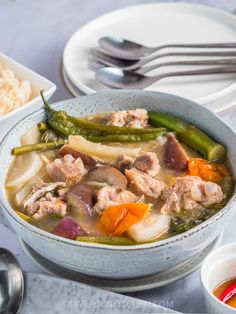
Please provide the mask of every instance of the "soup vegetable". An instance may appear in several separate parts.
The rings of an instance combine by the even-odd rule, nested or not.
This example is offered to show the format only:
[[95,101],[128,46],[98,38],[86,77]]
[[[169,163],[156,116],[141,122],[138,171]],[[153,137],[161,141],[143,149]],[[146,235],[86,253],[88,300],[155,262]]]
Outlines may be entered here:
[[148,112],[143,109],[131,109],[76,118],[63,111],[57,111],[50,107],[41,93],[44,102],[48,112],[48,119],[29,130],[21,139],[22,146],[14,148],[12,152],[15,156],[6,181],[6,190],[10,204],[21,218],[41,229],[72,240],[118,245],[138,244],[167,238],[186,231],[207,219],[223,208],[231,196],[234,185],[234,180],[227,165],[226,148],[209,137],[194,126],[169,115],[158,112]]

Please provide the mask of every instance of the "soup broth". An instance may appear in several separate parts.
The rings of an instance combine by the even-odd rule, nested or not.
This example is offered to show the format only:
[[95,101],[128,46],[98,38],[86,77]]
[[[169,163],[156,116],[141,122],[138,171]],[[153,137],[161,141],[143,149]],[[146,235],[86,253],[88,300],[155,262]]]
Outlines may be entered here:
[[[200,152],[182,141],[178,134],[148,124],[147,112],[141,109],[88,116],[75,121],[71,118],[69,127],[61,122],[62,127],[58,133],[53,122],[45,121],[45,130],[36,127],[29,131],[31,135],[27,144],[33,144],[36,151],[30,151],[27,145],[12,151],[16,154],[6,180],[6,190],[9,201],[20,217],[39,228],[63,237],[80,241],[89,241],[110,244],[129,244],[142,243],[164,239],[187,230],[206,220],[222,208],[231,196],[234,181],[227,166],[227,161],[211,162],[202,156]],[[78,123],[87,123],[93,123],[97,127],[89,135],[86,128],[78,128]],[[49,145],[44,138],[54,138],[50,150],[45,150]],[[65,130],[69,131],[73,134],[65,138]],[[45,145],[41,152],[38,143]]]

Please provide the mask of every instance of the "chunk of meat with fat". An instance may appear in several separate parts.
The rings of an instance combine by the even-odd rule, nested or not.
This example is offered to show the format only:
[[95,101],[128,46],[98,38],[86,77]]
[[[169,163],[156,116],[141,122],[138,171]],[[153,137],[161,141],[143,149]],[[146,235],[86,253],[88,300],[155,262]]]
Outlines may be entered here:
[[64,156],[68,155],[72,155],[75,159],[80,158],[83,162],[84,165],[90,167],[95,166],[98,162],[99,161],[95,158],[89,155],[79,151],[72,148],[68,145],[64,145],[61,149],[60,151],[60,155],[64,157]]
[[124,173],[126,169],[131,169],[133,166],[135,159],[133,157],[122,154],[118,156],[115,162],[115,166],[120,172]]
[[161,209],[161,213],[176,212],[180,212],[181,209],[190,210],[203,208],[203,207],[221,203],[224,197],[221,187],[217,184],[212,182],[208,182],[202,181],[200,177],[190,176],[178,177],[176,183],[173,187],[169,187],[163,192],[162,197],[164,204]]
[[125,170],[125,174],[128,179],[130,183],[131,188],[134,188],[137,192],[142,193],[150,197],[157,198],[161,195],[162,191],[166,188],[166,184],[163,182],[153,178],[149,175],[143,172],[136,169],[137,168],[133,168],[129,170]]
[[164,203],[164,204],[161,208],[161,213],[165,214],[166,213],[176,212],[179,213],[181,209],[178,195],[177,194],[172,187],[167,187],[162,193],[161,197]]
[[63,201],[57,198],[50,198],[50,200],[41,200],[35,203],[36,206],[37,204],[37,210],[33,216],[31,216],[35,219],[40,219],[44,217],[52,214],[55,215],[59,215],[64,216],[66,215],[67,207],[66,203]]
[[48,215],[52,214],[56,214],[64,216],[66,214],[67,206],[64,201],[65,195],[67,191],[66,186],[64,182],[48,183],[49,184],[40,182],[34,186],[32,191],[28,197],[27,197],[23,203],[23,207],[27,214],[35,219],[40,219]]
[[24,201],[23,204],[23,208],[26,209],[31,207],[35,202],[46,194],[53,191],[58,190],[58,191],[65,190],[66,186],[67,185],[63,182],[47,183],[42,182],[44,181],[39,181],[38,183],[34,185],[32,191]]
[[127,171],[133,167],[150,175],[150,176],[154,176],[157,175],[160,169],[159,160],[155,152],[148,152],[136,158],[131,157],[123,154],[118,156],[117,160],[116,160],[115,165],[123,174],[127,168]]
[[167,137],[166,149],[165,150],[164,157],[164,161],[166,165],[170,168],[174,170],[181,171],[186,171],[188,167],[188,158],[187,154],[184,149],[176,138],[174,134],[173,133],[169,133]]
[[113,187],[107,186],[99,190],[97,197],[97,202],[94,207],[94,211],[100,214],[104,209],[114,205],[129,203],[134,203],[138,201],[139,199],[140,198],[131,192],[123,189],[119,187]]
[[111,112],[108,116],[106,120],[106,124],[109,125],[124,127],[139,128],[146,128],[148,125],[148,115],[146,110],[144,109],[137,109],[135,110],[124,110],[115,112]]
[[135,161],[133,166],[137,169],[144,172],[153,177],[157,175],[158,174],[160,169],[159,160],[155,152],[148,152],[143,155],[138,157],[137,157]]
[[65,155],[64,157],[59,159],[55,159],[52,163],[47,164],[46,168],[49,175],[54,181],[66,182],[73,183],[77,183],[83,176],[86,172],[86,169],[85,169],[82,161],[80,157],[76,159],[71,155]]

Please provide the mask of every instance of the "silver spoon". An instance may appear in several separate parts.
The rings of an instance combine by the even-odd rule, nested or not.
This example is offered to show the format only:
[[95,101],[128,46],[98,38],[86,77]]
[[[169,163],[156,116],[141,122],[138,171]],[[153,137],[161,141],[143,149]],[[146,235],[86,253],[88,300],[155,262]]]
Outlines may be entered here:
[[179,71],[166,73],[150,77],[136,72],[128,71],[119,68],[109,67],[103,68],[99,70],[95,73],[96,80],[105,85],[110,87],[126,89],[141,89],[147,87],[155,82],[160,80],[164,78],[175,76],[201,75],[233,73],[236,73],[236,66],[231,67],[227,66],[228,67],[221,67],[204,69],[187,71]]
[[155,47],[148,47],[135,42],[124,39],[120,37],[114,36],[107,36],[99,39],[99,46],[110,55],[115,57],[127,59],[138,59],[149,55],[155,52],[165,48],[236,48],[236,43],[209,43],[187,44],[168,44]]
[[140,68],[144,65],[154,60],[157,60],[166,57],[170,57],[174,56],[181,57],[185,56],[186,57],[198,56],[213,57],[221,56],[222,57],[236,57],[236,51],[214,51],[210,52],[210,51],[188,52],[173,52],[150,56],[139,60],[127,60],[114,57],[108,55],[97,49],[91,49],[90,52],[90,57],[94,58],[96,61],[101,62],[107,66],[109,66],[107,67],[113,66],[121,68],[125,70],[136,70]]
[[14,314],[18,313],[18,311],[22,303],[24,291],[24,282],[23,273],[21,268],[18,262],[14,256],[11,252],[4,248],[0,248],[0,313],[9,314]]

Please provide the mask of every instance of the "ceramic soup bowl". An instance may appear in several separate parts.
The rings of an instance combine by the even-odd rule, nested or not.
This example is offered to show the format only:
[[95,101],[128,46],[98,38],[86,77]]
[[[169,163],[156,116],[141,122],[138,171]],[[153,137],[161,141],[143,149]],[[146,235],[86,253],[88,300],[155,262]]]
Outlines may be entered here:
[[[157,242],[132,246],[111,246],[99,244],[83,243],[65,239],[38,229],[19,218],[7,200],[4,184],[8,169],[12,161],[11,149],[20,144],[20,137],[30,128],[45,118],[45,110],[40,110],[28,116],[12,128],[1,144],[0,149],[1,170],[0,175],[0,201],[1,209],[18,235],[22,239],[37,252],[60,266],[89,275],[108,278],[134,278],[152,274],[161,271],[166,270],[183,262],[198,254],[214,240],[219,236],[223,229],[226,221],[232,212],[232,208],[235,203],[235,193],[229,202],[222,210],[205,222],[182,234]],[[192,123],[228,147],[228,157],[234,176],[236,176],[236,134],[213,113],[193,102],[186,99],[163,93],[140,91],[112,91],[59,102],[53,106],[57,109],[63,109],[73,115],[80,116],[95,113],[125,109],[144,108],[148,110],[157,110],[176,116]]]

